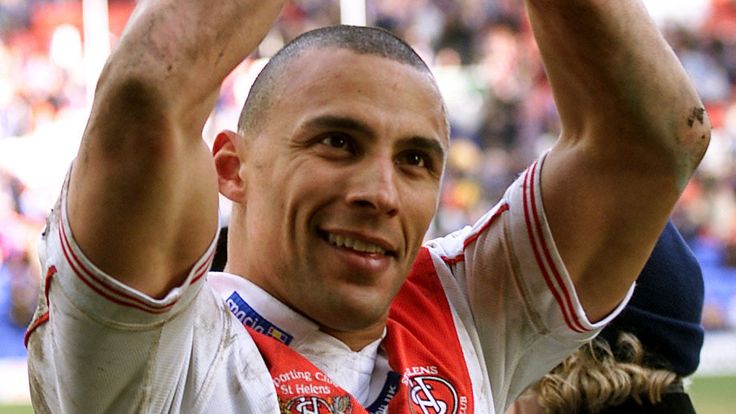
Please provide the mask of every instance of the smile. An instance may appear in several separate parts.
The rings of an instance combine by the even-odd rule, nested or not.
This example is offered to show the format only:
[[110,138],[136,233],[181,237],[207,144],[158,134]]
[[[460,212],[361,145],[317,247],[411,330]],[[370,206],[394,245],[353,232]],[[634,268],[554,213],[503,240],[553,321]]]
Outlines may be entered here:
[[345,248],[353,250],[360,253],[387,255],[387,251],[383,248],[375,244],[355,239],[341,235],[331,234],[333,233],[327,233],[327,241],[332,245],[339,248]]

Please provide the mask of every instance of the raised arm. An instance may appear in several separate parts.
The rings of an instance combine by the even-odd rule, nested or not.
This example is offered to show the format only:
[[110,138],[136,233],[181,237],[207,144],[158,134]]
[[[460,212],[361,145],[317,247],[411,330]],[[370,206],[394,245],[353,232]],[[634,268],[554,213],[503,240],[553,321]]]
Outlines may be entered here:
[[676,57],[656,28],[640,0],[526,0],[531,22],[555,96],[562,122],[561,137],[548,156],[542,174],[542,195],[552,232],[590,320],[600,320],[618,304],[644,264],[676,201],[706,149],[710,134],[710,125],[702,104]]
[[279,13],[285,0],[226,0],[214,2],[199,0],[140,1],[116,49],[108,60],[98,83],[91,115],[71,175],[68,203],[70,225],[74,236],[85,254],[102,270],[124,283],[154,297],[160,297],[180,283],[189,269],[212,241],[217,227],[217,183],[211,155],[201,138],[202,128],[214,104],[220,84],[229,72],[257,46]]

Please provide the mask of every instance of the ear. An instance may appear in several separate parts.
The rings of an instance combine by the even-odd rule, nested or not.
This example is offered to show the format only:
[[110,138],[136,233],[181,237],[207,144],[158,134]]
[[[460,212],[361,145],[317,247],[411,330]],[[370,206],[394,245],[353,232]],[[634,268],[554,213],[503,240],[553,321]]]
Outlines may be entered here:
[[240,174],[243,163],[243,159],[239,151],[243,146],[243,139],[236,133],[225,129],[216,136],[212,150],[216,171],[217,171],[219,192],[232,201],[236,203],[245,203],[246,183],[244,179]]

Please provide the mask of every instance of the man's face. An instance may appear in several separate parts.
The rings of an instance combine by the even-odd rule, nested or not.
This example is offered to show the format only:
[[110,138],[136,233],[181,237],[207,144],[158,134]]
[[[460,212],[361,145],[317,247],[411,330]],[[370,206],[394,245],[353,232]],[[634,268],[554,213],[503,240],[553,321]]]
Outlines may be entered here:
[[236,253],[244,255],[244,275],[296,310],[331,330],[358,331],[383,324],[391,301],[405,279],[435,211],[447,144],[447,135],[440,95],[427,75],[407,65],[373,55],[362,55],[343,49],[327,48],[307,51],[291,62],[259,136],[246,139],[244,175],[246,186],[245,219],[246,239],[244,248]]

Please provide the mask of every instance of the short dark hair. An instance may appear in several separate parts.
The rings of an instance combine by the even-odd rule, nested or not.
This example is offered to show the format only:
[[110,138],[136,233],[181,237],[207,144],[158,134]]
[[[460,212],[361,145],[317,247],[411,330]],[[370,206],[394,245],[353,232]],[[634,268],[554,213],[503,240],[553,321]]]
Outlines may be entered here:
[[426,64],[410,45],[390,32],[380,28],[359,26],[339,25],[320,28],[307,32],[297,37],[288,43],[276,54],[272,57],[259,74],[252,86],[240,115],[238,126],[238,131],[258,131],[264,118],[265,111],[272,106],[273,93],[278,81],[284,73],[290,61],[306,50],[331,47],[347,49],[359,54],[375,55],[409,65],[420,71],[431,75],[431,71]]

